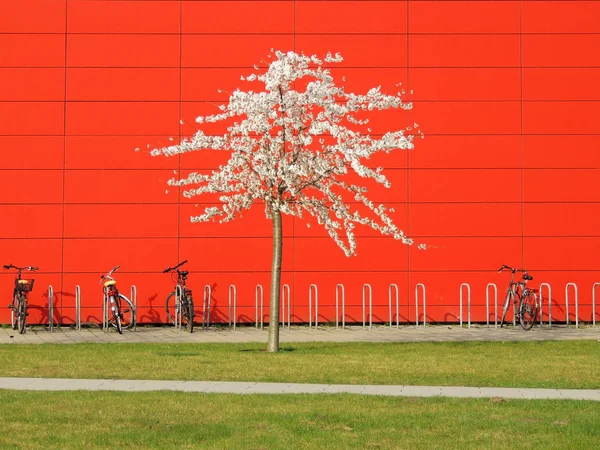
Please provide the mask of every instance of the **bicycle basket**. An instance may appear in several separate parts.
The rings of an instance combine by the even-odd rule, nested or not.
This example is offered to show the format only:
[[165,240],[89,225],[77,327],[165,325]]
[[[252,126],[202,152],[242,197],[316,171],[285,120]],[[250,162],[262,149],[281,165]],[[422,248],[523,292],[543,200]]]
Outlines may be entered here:
[[35,279],[21,279],[19,280],[15,280],[15,289],[21,292],[28,292],[32,291],[34,284]]

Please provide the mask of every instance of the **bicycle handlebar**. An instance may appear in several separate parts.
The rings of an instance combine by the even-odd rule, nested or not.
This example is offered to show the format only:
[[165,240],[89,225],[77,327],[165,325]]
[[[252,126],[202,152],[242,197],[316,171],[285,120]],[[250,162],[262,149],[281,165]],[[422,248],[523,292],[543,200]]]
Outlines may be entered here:
[[517,272],[521,272],[525,273],[528,272],[524,269],[521,269],[513,268],[509,266],[505,265],[502,265],[498,271],[499,273],[503,271],[504,269],[508,269],[509,270],[513,273]]
[[3,268],[6,270],[12,269],[13,268],[18,270],[19,271],[27,270],[30,271],[35,271],[39,270],[39,267],[30,266],[20,267],[15,266],[11,264],[9,265],[3,265]]
[[163,273],[167,273],[174,270],[178,269],[181,266],[187,263],[188,261],[189,260],[185,260],[181,262],[180,263],[173,267],[167,267],[164,271],[163,269]]

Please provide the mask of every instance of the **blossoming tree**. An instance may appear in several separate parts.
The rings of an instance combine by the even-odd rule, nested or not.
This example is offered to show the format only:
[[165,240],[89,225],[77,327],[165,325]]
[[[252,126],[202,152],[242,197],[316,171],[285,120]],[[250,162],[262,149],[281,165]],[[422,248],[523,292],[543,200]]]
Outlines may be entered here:
[[324,59],[291,52],[277,52],[272,53],[270,66],[241,79],[249,82],[265,84],[258,92],[235,90],[217,114],[198,117],[195,121],[200,124],[224,122],[228,131],[221,135],[209,135],[200,129],[194,136],[172,146],[152,150],[152,154],[170,156],[198,150],[229,151],[229,161],[209,174],[194,173],[169,181],[169,186],[183,186],[183,194],[187,199],[209,193],[219,193],[221,205],[205,208],[203,214],[191,218],[192,223],[213,220],[229,222],[256,203],[264,205],[266,217],[272,221],[273,241],[269,330],[267,351],[274,352],[279,349],[280,282],[282,251],[282,213],[302,218],[308,215],[321,224],[348,257],[356,253],[354,230],[356,224],[365,225],[408,244],[412,243],[392,221],[385,206],[371,201],[367,196],[367,187],[352,183],[353,173],[389,188],[391,184],[379,168],[371,168],[363,162],[376,153],[413,148],[413,134],[409,129],[393,130],[377,136],[371,135],[366,115],[371,111],[395,108],[410,109],[412,104],[402,102],[401,93],[385,95],[378,86],[361,95],[345,92],[344,88],[336,85],[326,65],[343,61],[341,56],[328,54]]

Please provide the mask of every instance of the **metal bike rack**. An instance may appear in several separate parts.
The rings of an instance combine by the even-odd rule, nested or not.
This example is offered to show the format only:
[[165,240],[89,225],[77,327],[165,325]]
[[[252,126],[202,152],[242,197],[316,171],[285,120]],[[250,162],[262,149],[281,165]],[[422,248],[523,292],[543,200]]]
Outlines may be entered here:
[[488,283],[486,287],[486,322],[488,329],[490,325],[489,322],[489,288],[493,286],[494,292],[495,317],[495,329],[497,329],[498,304],[498,290],[496,284],[492,283]]
[[133,325],[132,330],[136,332],[137,326],[137,287],[134,285],[131,286],[130,294],[131,298],[130,299],[132,303],[133,307],[132,316]]
[[175,329],[182,329],[182,310],[181,305],[182,303],[183,291],[180,285],[178,284],[175,289],[175,301],[174,305],[175,311]]
[[365,283],[362,289],[362,310],[363,330],[366,325],[365,309],[366,299],[365,295],[367,288],[369,293],[369,329],[372,330],[372,289],[370,284]]
[[52,285],[49,285],[48,290],[48,327],[50,332],[52,333],[54,328],[54,290]]
[[104,331],[108,331],[108,299],[107,295],[106,288],[103,288],[103,324],[102,328]]
[[596,325],[596,286],[600,286],[600,282],[597,282],[593,284],[592,291],[592,326],[595,327]]
[[342,329],[346,328],[345,327],[345,289],[343,284],[337,284],[336,287],[336,328],[340,327],[339,326],[339,296],[340,288],[341,288],[342,310]]
[[237,305],[237,290],[235,285],[230,285],[228,292],[229,293],[228,298],[228,325],[231,330],[232,324],[232,314],[231,316],[232,308],[233,303],[233,328],[235,331],[236,327],[237,315],[236,311]]
[[313,292],[314,290],[315,300],[315,327],[317,330],[318,326],[318,288],[316,284],[311,284],[309,287],[309,328],[311,327],[312,315],[312,308]]
[[282,308],[281,309],[282,327],[285,328],[285,299],[287,293],[287,317],[288,329],[290,329],[291,315],[291,290],[289,284],[284,284],[281,289],[281,304]]
[[468,322],[468,329],[472,328],[471,327],[471,289],[469,283],[462,283],[460,286],[460,303],[459,320],[461,328],[463,325],[463,288],[466,287],[467,289],[467,306],[468,312],[467,310]]
[[264,324],[263,322],[264,318],[264,291],[262,285],[257,284],[255,291],[255,308],[256,328],[258,328],[259,320],[259,292],[260,294],[260,328],[262,331]]
[[203,299],[203,322],[202,327],[208,329],[210,326],[211,304],[212,292],[210,285],[205,285]]
[[551,328],[552,322],[552,292],[550,284],[546,283],[541,283],[539,287],[540,305],[540,311],[539,315],[540,327],[542,326],[543,314],[543,288],[546,287],[548,292],[548,313],[549,319],[548,323]]
[[75,321],[75,325],[76,331],[80,331],[81,329],[81,301],[80,286],[76,284],[75,291],[75,314],[76,316]]
[[568,327],[570,323],[569,316],[569,286],[572,286],[574,288],[575,296],[575,312],[576,328],[578,328],[578,289],[575,283],[570,282],[566,284],[565,289],[566,316],[566,323]]
[[393,283],[389,285],[388,293],[389,315],[390,329],[393,325],[392,304],[392,289],[396,290],[395,291],[396,305],[396,328],[399,329],[399,290],[397,285]]
[[423,296],[423,328],[426,328],[426,288],[424,284],[420,283],[415,285],[415,292],[416,318],[416,322],[415,327],[418,328],[419,322],[419,287],[421,288]]

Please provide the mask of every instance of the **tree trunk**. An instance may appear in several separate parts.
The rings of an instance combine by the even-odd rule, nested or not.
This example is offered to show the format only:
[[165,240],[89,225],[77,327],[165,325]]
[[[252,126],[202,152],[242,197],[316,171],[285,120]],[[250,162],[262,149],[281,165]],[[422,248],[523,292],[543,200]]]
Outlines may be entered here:
[[282,253],[282,220],[280,211],[274,211],[272,214],[273,228],[273,243],[272,266],[270,296],[270,309],[269,328],[267,352],[277,352],[279,348],[280,292],[281,267]]

